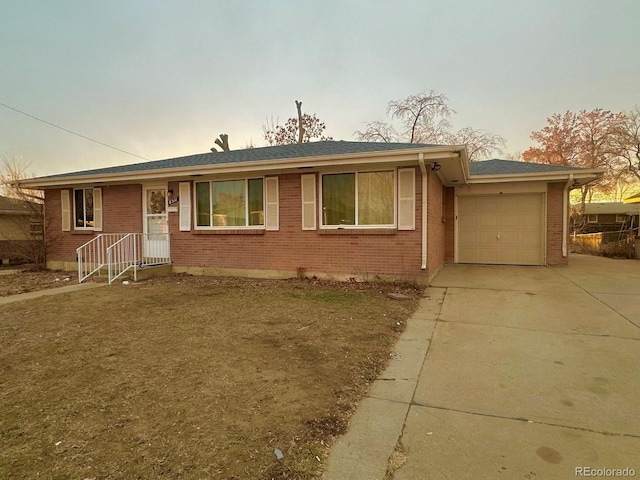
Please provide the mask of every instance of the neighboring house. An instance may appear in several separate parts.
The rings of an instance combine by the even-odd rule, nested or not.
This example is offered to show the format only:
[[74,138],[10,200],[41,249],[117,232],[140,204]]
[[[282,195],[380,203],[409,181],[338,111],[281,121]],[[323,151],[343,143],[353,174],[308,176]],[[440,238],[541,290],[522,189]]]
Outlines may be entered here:
[[5,264],[15,261],[25,260],[23,252],[30,249],[28,245],[35,241],[42,239],[42,226],[39,205],[16,199],[0,196],[0,263]]
[[584,213],[581,215],[575,215],[573,219],[573,224],[580,230],[579,233],[586,233],[607,232],[624,230],[637,229],[639,224],[640,210],[640,204],[628,204],[621,202],[599,202],[597,203],[585,203],[584,208]]
[[640,192],[637,193],[623,200],[623,203],[628,204],[639,204],[640,202]]
[[129,232],[142,232],[142,243],[123,247],[125,240],[111,249],[112,257],[130,257],[135,249],[141,263],[171,263],[175,272],[273,277],[287,277],[302,273],[345,278],[397,278],[428,282],[445,262],[532,265],[567,264],[569,190],[598,178],[603,171],[499,160],[469,163],[465,146],[329,141],[212,153],[42,177],[20,182],[23,187],[45,189],[45,203],[50,224],[47,229],[58,237],[48,251],[49,267],[69,269],[77,267],[77,248],[85,243],[83,263],[91,256],[108,258],[99,252]]

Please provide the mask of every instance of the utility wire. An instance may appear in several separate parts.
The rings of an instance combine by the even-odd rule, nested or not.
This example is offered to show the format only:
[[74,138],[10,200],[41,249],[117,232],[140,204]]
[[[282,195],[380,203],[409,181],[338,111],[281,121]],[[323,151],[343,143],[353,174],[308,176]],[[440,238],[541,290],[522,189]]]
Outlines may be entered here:
[[0,102],[0,105],[4,107],[26,116],[46,124],[53,127],[64,131],[95,143],[132,156],[145,160],[149,160],[148,158],[135,154],[113,146],[93,139],[86,136],[70,130],[55,124],[47,121],[25,112]]

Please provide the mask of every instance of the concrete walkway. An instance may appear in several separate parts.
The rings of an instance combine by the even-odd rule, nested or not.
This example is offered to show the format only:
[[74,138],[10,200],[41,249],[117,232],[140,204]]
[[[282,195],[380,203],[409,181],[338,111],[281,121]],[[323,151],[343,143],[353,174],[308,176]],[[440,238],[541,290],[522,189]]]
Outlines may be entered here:
[[632,469],[640,475],[640,261],[572,255],[568,268],[449,265],[437,276],[397,344],[394,358],[356,411],[347,433],[337,441],[329,457],[325,479],[381,480],[386,477],[397,480],[448,479],[570,479],[589,469]]
[[107,285],[107,283],[90,283],[74,284],[62,287],[58,287],[15,295],[0,297],[0,305],[3,305],[16,302],[35,299],[41,297],[61,294],[65,293],[91,289]]

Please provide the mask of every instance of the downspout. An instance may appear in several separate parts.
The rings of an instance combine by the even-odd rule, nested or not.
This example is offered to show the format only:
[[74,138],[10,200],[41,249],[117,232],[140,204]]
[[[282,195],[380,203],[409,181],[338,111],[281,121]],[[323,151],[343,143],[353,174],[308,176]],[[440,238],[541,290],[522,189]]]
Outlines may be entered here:
[[565,258],[567,257],[567,246],[568,224],[568,217],[569,189],[573,182],[573,174],[571,173],[567,182],[564,188],[563,201],[563,217],[562,240],[562,257]]
[[419,159],[418,157],[421,172],[422,184],[422,229],[421,252],[422,263],[421,266],[421,270],[427,270],[427,179],[427,172],[424,160],[424,154],[419,152]]

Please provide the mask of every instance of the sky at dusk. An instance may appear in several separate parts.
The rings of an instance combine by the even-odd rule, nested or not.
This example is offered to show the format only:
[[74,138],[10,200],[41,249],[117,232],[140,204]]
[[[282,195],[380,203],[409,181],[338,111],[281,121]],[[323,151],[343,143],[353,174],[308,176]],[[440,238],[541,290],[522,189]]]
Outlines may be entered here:
[[[302,100],[304,113],[315,114],[327,124],[326,134],[337,140],[354,140],[354,132],[372,120],[384,120],[387,102],[432,89],[447,96],[454,110],[453,127],[475,127],[506,137],[505,155],[531,147],[530,133],[543,127],[548,116],[570,110],[601,108],[614,111],[629,110],[640,103],[640,2],[636,0],[436,1],[346,1],[326,0],[168,1],[4,0],[0,5],[0,103],[22,111],[85,136],[151,160],[208,152],[218,134],[227,132],[232,149],[264,145],[262,125],[272,117],[283,122],[296,115],[295,100]],[[0,105],[0,153],[29,163],[28,174],[43,175],[139,162],[143,160],[72,135]]]

